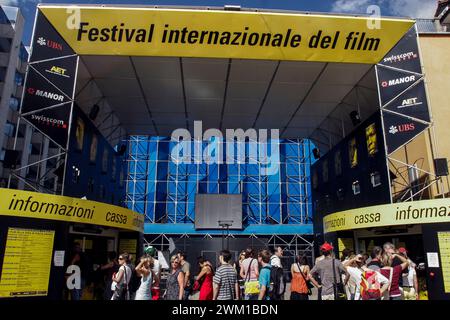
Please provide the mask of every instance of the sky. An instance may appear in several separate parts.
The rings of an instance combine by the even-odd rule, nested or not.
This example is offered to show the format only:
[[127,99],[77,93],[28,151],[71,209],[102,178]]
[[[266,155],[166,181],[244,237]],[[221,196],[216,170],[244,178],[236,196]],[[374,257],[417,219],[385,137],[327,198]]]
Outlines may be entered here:
[[227,0],[223,1],[201,0],[154,0],[150,1],[136,0],[129,1],[123,0],[76,0],[72,1],[64,0],[0,0],[0,5],[19,7],[26,21],[23,39],[24,45],[28,46],[31,39],[36,7],[37,3],[80,4],[106,4],[161,5],[198,6],[222,7],[227,4],[230,5],[239,5],[243,8],[256,8],[288,10],[336,13],[346,13],[365,14],[369,5],[379,5],[382,16],[396,16],[416,18],[432,18],[437,7],[438,0]]

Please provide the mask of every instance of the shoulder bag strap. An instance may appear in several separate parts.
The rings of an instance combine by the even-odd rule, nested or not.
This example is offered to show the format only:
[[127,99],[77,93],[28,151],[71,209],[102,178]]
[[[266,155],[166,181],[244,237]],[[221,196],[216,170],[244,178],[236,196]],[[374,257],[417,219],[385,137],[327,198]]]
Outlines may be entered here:
[[305,276],[303,272],[300,267],[299,263],[297,261],[297,265],[299,269],[299,271],[303,278],[305,282],[306,285],[307,283],[307,281]]
[[337,299],[337,284],[335,268],[335,260],[336,259],[332,258],[332,266],[334,282],[334,287],[333,285],[334,291],[335,299]]
[[247,277],[249,282],[250,281],[251,267],[254,259],[251,259],[249,265],[246,276],[245,277],[244,281],[247,281]]

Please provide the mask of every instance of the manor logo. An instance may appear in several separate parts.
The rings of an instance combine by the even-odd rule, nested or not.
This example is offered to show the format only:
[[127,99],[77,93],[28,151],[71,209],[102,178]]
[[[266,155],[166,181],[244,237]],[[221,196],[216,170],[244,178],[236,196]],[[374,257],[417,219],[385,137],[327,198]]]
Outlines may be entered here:
[[37,89],[33,88],[34,87],[30,87],[26,90],[28,94],[37,96],[45,98],[52,100],[63,102],[64,100],[64,96],[60,94],[50,92]]
[[412,51],[404,53],[401,53],[396,55],[392,55],[388,57],[385,57],[383,60],[384,63],[394,63],[402,61],[407,61],[415,59],[419,58],[418,57],[418,55]]
[[63,47],[60,43],[53,41],[49,39],[45,39],[44,37],[39,37],[36,42],[41,46],[44,46],[55,50],[62,51],[63,51]]
[[399,109],[416,106],[421,105],[424,103],[420,101],[418,101],[418,97],[412,97],[414,98],[410,98],[404,99],[402,100],[402,104],[398,106],[395,107],[398,109]]
[[70,76],[66,74],[67,70],[67,69],[61,67],[55,66],[53,66],[49,69],[44,70],[49,73],[64,77],[69,78]]
[[382,81],[380,85],[384,88],[398,85],[402,84],[416,81],[416,76],[414,75],[410,75],[412,76],[407,76],[400,78]]
[[64,120],[62,120],[54,118],[50,118],[43,115],[40,115],[32,114],[32,118],[30,119],[37,121],[38,123],[42,123],[48,126],[60,128],[65,129],[67,128],[67,125]]
[[415,124],[413,123],[405,123],[407,124],[394,125],[390,126],[389,131],[390,134],[394,135],[398,133],[403,133],[416,130],[415,129]]

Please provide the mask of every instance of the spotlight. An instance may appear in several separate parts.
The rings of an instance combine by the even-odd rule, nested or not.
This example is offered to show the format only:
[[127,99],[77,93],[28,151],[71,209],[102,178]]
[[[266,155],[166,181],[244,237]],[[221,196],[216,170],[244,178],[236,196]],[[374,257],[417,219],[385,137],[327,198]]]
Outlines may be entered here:
[[89,114],[89,118],[94,122],[97,117],[100,110],[100,107],[96,104],[94,104],[91,109]]
[[361,121],[359,113],[355,110],[351,112],[350,113],[349,115],[354,126],[357,126]]
[[319,159],[320,157],[320,150],[317,148],[315,148],[312,150],[313,154],[313,155],[315,159]]

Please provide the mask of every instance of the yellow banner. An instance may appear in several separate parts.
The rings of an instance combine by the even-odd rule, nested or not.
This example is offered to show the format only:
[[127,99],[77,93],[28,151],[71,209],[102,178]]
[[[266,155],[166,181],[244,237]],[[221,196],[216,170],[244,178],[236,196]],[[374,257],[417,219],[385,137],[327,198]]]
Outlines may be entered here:
[[129,230],[143,232],[144,220],[144,216],[128,209],[121,207],[93,201],[76,198],[18,190],[0,188],[0,215],[42,219],[48,219],[68,222],[92,224]]
[[339,231],[386,226],[405,225],[429,223],[450,223],[450,198],[442,199],[426,200],[391,204],[359,208],[335,213],[328,215],[323,219],[324,233]]
[[52,253],[53,253],[54,231],[50,230],[20,229],[16,228],[9,228],[7,236],[0,283],[0,297],[16,297],[47,296],[48,290]]
[[[211,10],[192,10],[122,7],[50,6],[38,6],[40,10],[76,53],[83,55],[167,56],[178,57],[229,58],[279,60],[363,63],[377,64],[413,25],[414,20],[362,17],[282,13],[217,11]],[[35,33],[40,36],[38,28]]]

